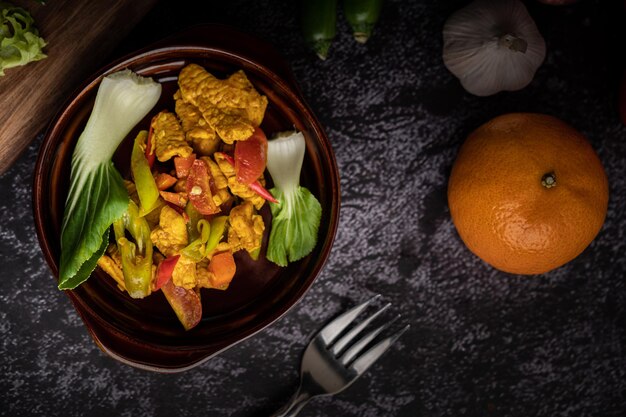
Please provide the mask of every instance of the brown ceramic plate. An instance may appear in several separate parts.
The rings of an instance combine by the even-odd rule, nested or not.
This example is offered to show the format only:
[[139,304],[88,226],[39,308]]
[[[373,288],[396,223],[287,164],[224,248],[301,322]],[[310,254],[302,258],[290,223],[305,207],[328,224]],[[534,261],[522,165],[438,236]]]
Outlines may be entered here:
[[[60,254],[60,227],[68,190],[71,156],[77,140],[90,114],[100,80],[104,75],[126,68],[155,79],[164,86],[161,100],[118,149],[113,162],[127,177],[131,144],[137,130],[146,129],[152,115],[164,108],[173,110],[172,95],[177,87],[177,75],[182,67],[190,63],[197,63],[216,75],[224,76],[240,69],[244,70],[257,90],[268,97],[269,103],[262,127],[267,134],[295,128],[304,133],[307,146],[301,181],[320,201],[323,211],[317,246],[310,256],[281,269],[264,258],[269,227],[266,228],[261,258],[255,262],[242,252],[237,254],[238,272],[227,291],[202,289],[203,318],[199,325],[190,331],[185,332],[160,291],[142,300],[134,300],[118,290],[114,282],[101,269],[96,269],[90,279],[74,290],[66,292],[98,345],[106,352],[117,359],[137,367],[165,372],[181,371],[196,365],[262,329],[280,317],[301,298],[319,274],[330,252],[337,226],[339,210],[339,178],[335,159],[329,142],[317,119],[303,100],[289,68],[271,46],[259,40],[226,27],[212,25],[196,27],[107,66],[91,78],[71,99],[50,125],[41,147],[35,170],[33,196],[35,223],[41,247],[48,263],[57,279]],[[271,218],[267,205],[262,213],[267,220]]]

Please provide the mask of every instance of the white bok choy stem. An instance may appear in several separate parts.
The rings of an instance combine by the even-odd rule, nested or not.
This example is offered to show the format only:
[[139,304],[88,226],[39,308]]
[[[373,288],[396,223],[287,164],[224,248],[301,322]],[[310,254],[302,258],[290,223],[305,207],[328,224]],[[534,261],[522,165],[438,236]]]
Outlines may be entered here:
[[129,198],[121,176],[112,163],[111,159],[118,146],[134,127],[144,118],[157,102],[161,94],[161,85],[149,78],[140,77],[128,69],[108,75],[102,79],[96,97],[94,107],[84,130],[79,138],[72,157],[70,188],[65,207],[61,236],[61,253],[59,277],[59,289],[74,289],[88,278],[107,246],[110,225],[128,209]]
[[267,163],[267,168],[271,176],[275,186],[283,190],[292,190],[299,186],[301,170],[306,149],[304,135],[300,132],[283,132],[282,134],[268,142]]
[[313,250],[317,242],[317,236],[320,223],[322,210],[320,204],[310,191],[304,187],[300,186],[300,176],[305,150],[305,138],[301,132],[287,132],[268,142],[267,167],[275,186],[270,191],[280,203],[269,203],[273,218],[266,258],[280,266],[286,266],[289,262],[293,262],[303,258]]

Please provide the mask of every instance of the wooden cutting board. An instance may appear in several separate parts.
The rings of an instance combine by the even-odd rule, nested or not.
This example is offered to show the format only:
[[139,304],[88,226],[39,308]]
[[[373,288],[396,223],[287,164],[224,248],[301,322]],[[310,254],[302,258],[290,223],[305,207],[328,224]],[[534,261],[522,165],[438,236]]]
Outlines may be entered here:
[[115,47],[153,6],[157,0],[48,0],[45,6],[33,0],[11,0],[12,3],[30,11],[42,37],[48,42],[44,50],[48,58],[20,67],[8,69],[0,80],[0,174],[5,172],[31,142],[46,126],[72,92],[90,75],[101,66]]

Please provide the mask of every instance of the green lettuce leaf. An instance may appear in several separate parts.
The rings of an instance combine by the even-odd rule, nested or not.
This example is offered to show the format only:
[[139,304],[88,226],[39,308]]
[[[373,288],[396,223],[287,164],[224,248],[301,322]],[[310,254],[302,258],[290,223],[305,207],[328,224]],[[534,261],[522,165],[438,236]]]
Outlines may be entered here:
[[30,14],[25,10],[9,3],[0,1],[0,76],[4,76],[4,70],[10,68],[27,64],[27,63],[40,60],[47,57],[42,50],[46,45],[45,40],[39,36],[38,32],[34,25],[34,20]]

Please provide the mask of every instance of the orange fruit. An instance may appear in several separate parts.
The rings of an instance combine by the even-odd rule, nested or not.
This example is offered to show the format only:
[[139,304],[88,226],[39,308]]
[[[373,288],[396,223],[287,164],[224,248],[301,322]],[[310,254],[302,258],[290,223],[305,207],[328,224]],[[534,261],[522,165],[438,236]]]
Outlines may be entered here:
[[463,242],[476,255],[497,269],[516,274],[540,274],[561,266],[578,256],[594,239],[603,225],[608,206],[608,181],[600,160],[589,143],[581,133],[555,117],[538,114],[512,113],[495,118],[475,130],[463,144],[454,163],[448,185],[448,201],[452,219]]

